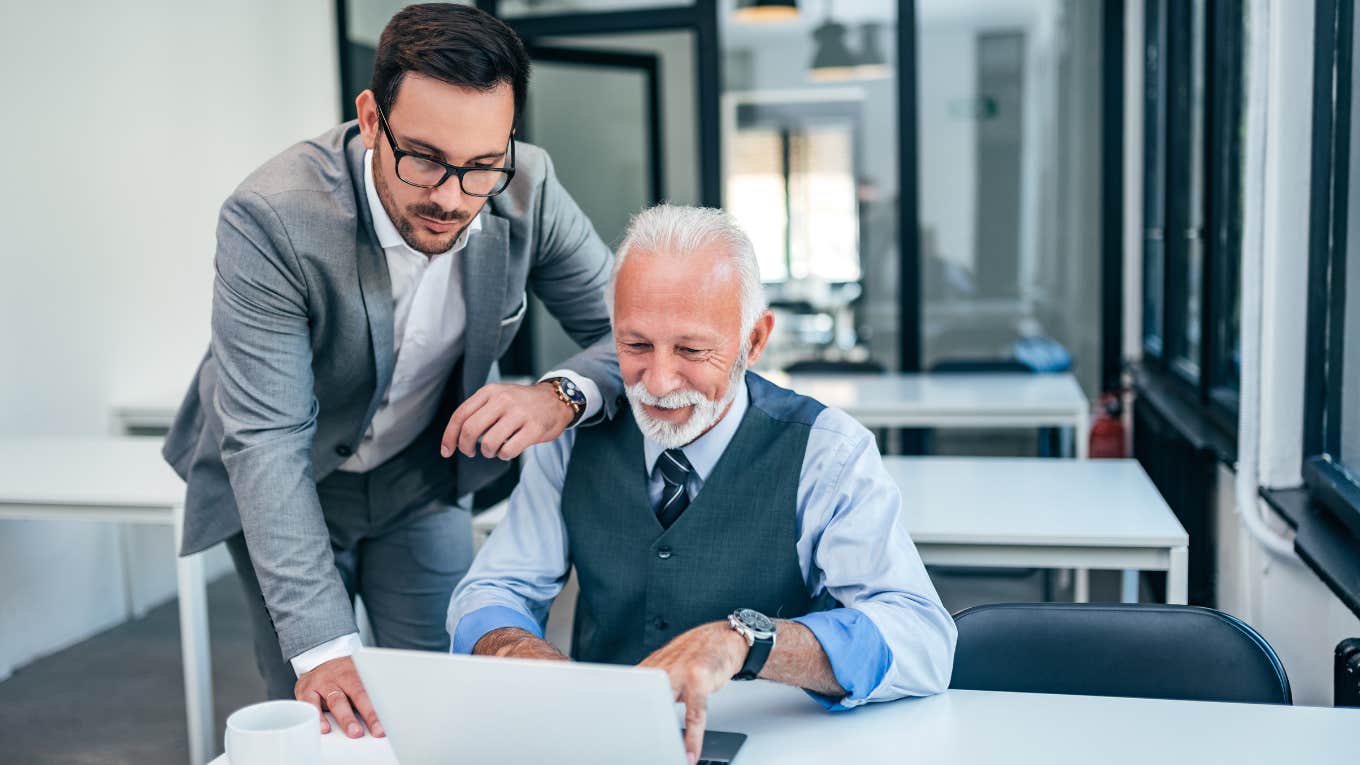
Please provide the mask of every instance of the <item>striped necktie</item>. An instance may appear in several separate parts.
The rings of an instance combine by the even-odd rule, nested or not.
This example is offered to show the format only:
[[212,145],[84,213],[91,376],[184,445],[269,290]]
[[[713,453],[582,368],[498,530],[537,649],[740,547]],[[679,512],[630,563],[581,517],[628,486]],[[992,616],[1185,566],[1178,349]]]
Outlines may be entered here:
[[657,459],[656,467],[660,472],[664,484],[661,499],[657,509],[657,517],[662,527],[668,529],[689,505],[689,498],[686,489],[687,479],[693,469],[686,457],[680,449],[670,449],[663,452]]

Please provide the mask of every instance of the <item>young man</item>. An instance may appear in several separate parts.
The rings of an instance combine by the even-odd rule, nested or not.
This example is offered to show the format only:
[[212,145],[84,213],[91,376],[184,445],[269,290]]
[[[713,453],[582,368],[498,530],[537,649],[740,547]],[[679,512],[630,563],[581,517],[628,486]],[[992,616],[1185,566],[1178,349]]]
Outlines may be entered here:
[[[525,448],[611,410],[621,388],[603,295],[611,254],[556,178],[545,152],[514,140],[514,128],[525,97],[530,64],[522,44],[507,26],[474,8],[447,4],[410,6],[393,17],[378,43],[372,85],[356,99],[358,119],[289,149],[252,173],[223,205],[219,225],[211,343],[165,445],[164,454],[188,483],[182,552],[188,555],[225,539],[252,607],[257,658],[271,698],[298,698],[330,711],[349,736],[382,732],[350,658],[359,643],[351,599],[361,594],[379,645],[446,651],[445,607],[472,557],[469,511],[452,503],[487,483]],[[495,385],[495,363],[513,339],[532,290],[584,350],[535,385]]]

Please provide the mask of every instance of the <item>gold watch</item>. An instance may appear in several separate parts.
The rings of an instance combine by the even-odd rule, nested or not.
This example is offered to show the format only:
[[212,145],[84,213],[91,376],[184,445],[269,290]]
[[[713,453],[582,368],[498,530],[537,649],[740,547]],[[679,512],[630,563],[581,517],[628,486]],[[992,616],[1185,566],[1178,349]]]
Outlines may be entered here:
[[574,413],[568,427],[576,425],[584,413],[587,403],[586,395],[571,379],[564,377],[552,377],[540,381],[552,384],[559,400],[571,407]]

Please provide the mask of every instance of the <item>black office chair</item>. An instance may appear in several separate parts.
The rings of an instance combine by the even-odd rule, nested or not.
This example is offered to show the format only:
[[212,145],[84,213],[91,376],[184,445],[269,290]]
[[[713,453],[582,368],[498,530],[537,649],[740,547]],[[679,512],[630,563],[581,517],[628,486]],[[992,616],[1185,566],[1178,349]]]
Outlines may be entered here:
[[958,640],[951,688],[963,689],[1193,700],[1291,704],[1291,694],[1287,675],[1273,648],[1252,628],[1233,616],[1208,608],[1153,604],[1043,604],[986,604],[957,613]]

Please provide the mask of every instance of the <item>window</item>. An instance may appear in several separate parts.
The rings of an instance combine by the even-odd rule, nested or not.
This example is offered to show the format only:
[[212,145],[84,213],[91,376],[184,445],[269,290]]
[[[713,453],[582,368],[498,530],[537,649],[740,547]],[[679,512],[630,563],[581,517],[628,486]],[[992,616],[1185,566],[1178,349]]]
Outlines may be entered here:
[[1353,186],[1360,176],[1360,122],[1352,119],[1351,106],[1356,75],[1352,54],[1355,31],[1354,0],[1318,0],[1317,7],[1314,108],[1313,173],[1308,320],[1308,357],[1304,443],[1305,455],[1304,478],[1315,499],[1360,537],[1360,408],[1353,405],[1360,397],[1360,300],[1345,300],[1347,292],[1360,295],[1360,245],[1351,240],[1360,232],[1360,190]]
[[903,38],[897,9],[911,6],[894,2],[856,3],[801,3],[796,17],[771,23],[737,15],[735,3],[725,0],[716,6],[721,31],[723,87],[722,103],[724,203],[754,241],[767,297],[776,316],[774,333],[760,363],[761,368],[908,369],[916,365],[915,353],[902,350],[915,330],[902,266],[909,261],[902,244],[904,195],[899,169],[906,149],[898,118],[900,87],[895,65]]
[[[922,316],[921,339],[923,369],[949,369],[965,364],[995,369],[1018,363],[1050,371],[1072,371],[1087,394],[1098,392],[1102,383],[1101,322],[1103,305],[1101,251],[1103,90],[1101,74],[1104,56],[1120,54],[1103,49],[1104,13],[1117,5],[1067,0],[1026,0],[1001,4],[951,2],[917,3],[919,175],[921,187],[919,237]],[[1045,347],[1045,363],[1029,362],[1025,348]]]
[[854,151],[859,124],[858,103],[823,102],[803,103],[791,102],[744,104],[737,107],[737,127],[731,150],[732,163],[726,178],[725,197],[728,207],[753,240],[760,261],[761,281],[776,287],[790,280],[816,279],[829,284],[859,282],[860,274]]
[[1143,346],[1146,366],[1163,374],[1182,397],[1201,407],[1218,429],[1235,433],[1239,382],[1239,270],[1242,210],[1241,151],[1244,122],[1244,49],[1246,10],[1242,0],[1146,0],[1143,288]]

